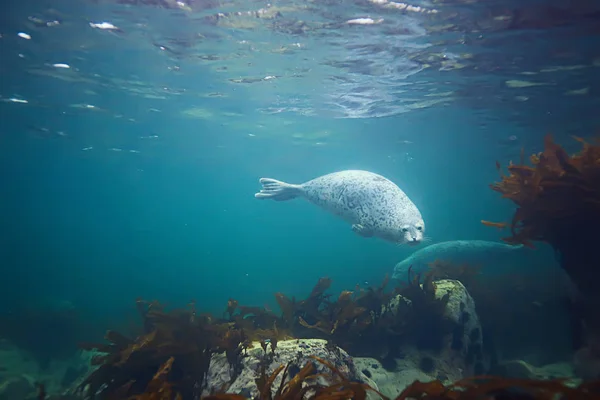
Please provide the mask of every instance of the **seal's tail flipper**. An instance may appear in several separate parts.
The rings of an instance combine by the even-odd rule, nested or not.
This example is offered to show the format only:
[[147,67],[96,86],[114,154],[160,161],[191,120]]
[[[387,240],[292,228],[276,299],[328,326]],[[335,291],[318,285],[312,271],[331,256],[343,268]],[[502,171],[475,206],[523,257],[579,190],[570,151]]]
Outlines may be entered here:
[[259,199],[271,199],[277,201],[281,201],[290,200],[300,195],[301,195],[301,186],[290,184],[270,178],[261,178],[259,181],[263,187],[260,192],[255,194],[255,197]]

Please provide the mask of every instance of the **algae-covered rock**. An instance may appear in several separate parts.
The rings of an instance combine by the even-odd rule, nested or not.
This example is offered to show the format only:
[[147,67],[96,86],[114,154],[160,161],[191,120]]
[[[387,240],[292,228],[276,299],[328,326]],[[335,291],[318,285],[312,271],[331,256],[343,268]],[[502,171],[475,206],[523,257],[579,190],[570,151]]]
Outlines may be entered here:
[[[255,380],[259,376],[261,363],[265,361],[267,377],[280,365],[286,365],[291,362],[289,373],[292,377],[309,362],[313,362],[318,373],[323,373],[330,375],[331,371],[325,366],[317,362],[308,356],[315,356],[331,362],[336,368],[350,380],[364,382],[377,389],[377,385],[357,368],[352,357],[343,350],[335,346],[328,345],[327,341],[319,339],[301,339],[279,341],[271,359],[271,348],[265,352],[258,343],[254,343],[252,348],[247,350],[247,355],[241,359],[241,369],[238,376],[231,383],[232,370],[224,354],[216,354],[212,357],[207,377],[207,387],[203,394],[220,391],[224,387],[228,393],[241,394],[249,398],[256,398],[258,391]],[[279,374],[273,385],[274,391],[280,384],[283,374]]]
[[575,375],[574,369],[572,364],[567,362],[549,364],[538,367],[521,360],[509,360],[501,362],[499,366],[503,371],[503,375],[514,378],[544,380],[550,380],[559,378],[574,379]]
[[446,280],[436,281],[436,298],[442,298],[445,294],[449,295],[448,301],[444,315],[453,324],[454,328],[450,334],[446,336],[444,350],[436,358],[445,360],[449,372],[448,376],[452,377],[452,371],[461,371],[461,376],[469,376],[482,374],[489,369],[489,363],[484,356],[483,349],[483,340],[481,323],[477,314],[475,302],[463,284],[456,280]]
[[[389,397],[395,397],[407,386],[416,380],[423,382],[438,380],[448,384],[466,377],[485,373],[489,368],[489,362],[483,352],[482,328],[475,307],[475,302],[461,282],[447,279],[434,282],[435,294],[436,299],[445,301],[445,307],[441,316],[445,320],[443,326],[448,328],[441,338],[441,346],[435,349],[418,348],[413,342],[400,343],[394,359],[393,367],[385,367],[377,360],[370,358],[356,358],[355,363],[361,371],[375,381],[383,394]],[[389,311],[399,315],[403,314],[401,309],[414,306],[410,300],[398,295],[390,303]],[[428,335],[432,332],[419,332],[419,335]]]

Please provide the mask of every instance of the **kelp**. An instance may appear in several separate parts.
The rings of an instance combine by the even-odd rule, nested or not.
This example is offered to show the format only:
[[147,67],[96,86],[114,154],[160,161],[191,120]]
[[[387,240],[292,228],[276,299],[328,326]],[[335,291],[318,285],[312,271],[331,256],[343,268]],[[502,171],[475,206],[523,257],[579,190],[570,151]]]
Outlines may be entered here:
[[[483,400],[491,399],[517,400],[598,400],[600,396],[600,380],[584,382],[577,386],[571,385],[564,379],[542,380],[508,378],[493,376],[476,376],[460,380],[447,386],[438,380],[427,382],[415,381],[402,390],[395,400]],[[366,384],[350,380],[331,363],[316,356],[310,356],[315,360],[305,364],[303,368],[291,378],[289,372],[291,363],[279,366],[269,375],[262,369],[255,381],[258,389],[258,396],[253,400],[340,400],[345,399],[366,400],[369,391],[383,400],[391,400],[377,390]],[[168,377],[172,372],[175,357],[170,357],[155,371],[143,392],[132,396],[111,397],[115,399],[140,400],[182,400],[198,398],[204,400],[251,400],[239,394],[220,392],[202,397],[184,397],[175,391]],[[317,373],[314,362],[320,363],[326,366],[329,372]],[[38,392],[38,399],[43,400],[48,396],[42,386]],[[283,372],[281,382],[276,388],[273,386],[276,379]]]
[[[315,356],[310,356],[314,361],[322,364],[328,368],[329,373],[317,373],[315,364],[311,361],[305,364],[303,368],[292,377],[288,376],[291,363],[277,367],[268,377],[263,367],[255,382],[259,391],[256,400],[285,400],[318,399],[326,400],[347,399],[365,400],[369,391],[373,392],[383,399],[387,398],[375,389],[364,383],[351,381],[330,362]],[[241,400],[246,398],[240,395],[225,393],[219,393],[214,395],[203,397],[203,400]],[[283,374],[281,381],[277,388],[272,387],[279,374]],[[327,378],[322,381],[318,378]],[[322,382],[332,382],[327,384]]]
[[[212,323],[211,318],[198,316],[193,302],[187,310],[173,310],[168,312],[157,302],[147,302],[137,300],[138,310],[143,320],[144,333],[136,338],[131,339],[115,331],[108,331],[105,336],[106,344],[83,343],[81,347],[87,350],[96,350],[99,354],[92,359],[92,364],[99,366],[81,384],[79,389],[84,395],[102,399],[124,399],[129,398],[150,399],[146,397],[141,397],[148,386],[167,388],[174,397],[190,398],[197,397],[203,388],[211,356],[214,352],[225,352],[233,370],[235,370],[245,344],[245,335],[242,329],[236,327],[229,323]],[[159,377],[153,374],[159,367],[163,368]]]
[[[544,400],[557,399],[564,400],[597,400],[600,396],[600,380],[583,383],[576,387],[569,386],[566,381],[560,379],[548,380],[519,379],[488,376],[479,376],[464,379],[446,386],[439,380],[427,382],[415,381],[403,390],[394,400],[418,399],[423,400],[483,400],[488,399],[517,400]],[[259,392],[258,400],[331,400],[346,399],[365,400],[369,391],[383,400],[390,400],[389,398],[367,384],[351,381],[328,361],[312,356],[314,360],[326,366],[330,372],[317,374],[313,362],[309,362],[291,379],[287,379],[289,365],[281,365],[268,377],[263,370],[256,382]],[[204,400],[243,400],[244,397],[236,394],[221,393],[205,397]],[[283,370],[283,375],[280,385],[275,389],[273,385],[277,377]],[[319,382],[332,382],[327,385]],[[319,381],[320,376],[327,379]]]
[[511,236],[503,238],[506,242],[514,244],[518,243],[533,247],[533,241],[547,242],[557,251],[561,258],[561,264],[581,289],[588,292],[597,290],[597,282],[600,277],[600,270],[596,266],[598,261],[594,251],[599,238],[597,228],[600,221],[600,145],[588,143],[580,138],[576,138],[582,145],[582,150],[577,154],[569,156],[565,150],[553,141],[552,136],[547,135],[544,142],[544,151],[530,157],[531,166],[524,165],[524,160],[518,165],[508,165],[508,176],[503,173],[498,162],[497,167],[500,173],[501,181],[490,185],[492,189],[513,202],[517,207],[510,225]]
[[578,226],[591,218],[594,222],[600,220],[600,146],[587,143],[583,139],[575,138],[582,143],[583,148],[581,152],[571,156],[560,146],[553,141],[552,136],[547,135],[544,142],[544,151],[529,158],[533,166],[509,164],[508,169],[509,174],[505,175],[497,162],[497,166],[502,180],[489,186],[494,190],[501,193],[503,197],[512,200],[518,207],[510,225],[512,235],[503,239],[509,243],[532,246],[532,241],[544,241],[558,247],[570,236],[580,231],[564,230]]
[[591,144],[580,138],[575,138],[583,146],[579,153],[570,155],[559,145],[554,142],[551,135],[546,135],[544,142],[544,152],[530,156],[530,165],[526,165],[523,156],[520,165],[509,164],[507,176],[496,162],[502,180],[489,186],[513,202],[517,207],[510,225],[511,235],[503,239],[509,243],[518,243],[533,247],[533,241],[547,242],[555,250],[562,268],[567,272],[582,294],[577,303],[572,305],[573,326],[576,336],[581,337],[582,324],[597,342],[600,337],[600,319],[595,301],[586,301],[597,296],[600,279],[599,262],[596,249],[600,238],[598,231],[600,224],[600,143]]
[[[411,269],[406,283],[391,291],[385,291],[390,279],[386,276],[379,288],[357,288],[353,291],[344,291],[333,301],[327,291],[332,281],[325,277],[320,279],[306,298],[302,300],[290,299],[278,292],[275,297],[281,309],[281,316],[263,307],[244,306],[234,299],[229,299],[222,319],[218,319],[208,314],[197,314],[194,302],[186,309],[167,310],[157,302],[137,301],[137,308],[142,321],[143,333],[134,339],[114,331],[108,331],[105,336],[106,343],[83,343],[81,348],[98,352],[91,362],[99,367],[84,380],[79,389],[83,394],[101,399],[123,399],[143,396],[147,388],[158,388],[173,397],[180,396],[184,399],[199,395],[205,387],[205,379],[212,353],[224,352],[230,366],[232,382],[241,371],[241,361],[247,348],[257,341],[272,360],[278,341],[293,338],[323,338],[336,345],[359,354],[378,353],[382,358],[393,352],[394,347],[407,340],[418,341],[421,330],[444,333],[442,321],[448,297],[436,298],[434,276],[428,272],[421,283],[421,274],[413,274]],[[396,309],[391,311],[391,299],[406,298],[412,306],[401,307],[407,303],[398,302]],[[154,374],[163,366],[160,376]]]
[[487,376],[476,376],[461,380],[445,387],[442,382],[438,381],[425,382],[415,381],[401,392],[396,400],[420,399],[425,400],[485,400],[489,399],[520,400],[598,400],[600,396],[600,380],[596,381],[583,383],[576,387],[570,387],[564,379],[544,380],[522,379]]
[[[326,339],[356,355],[374,356],[382,360],[393,356],[401,344],[412,343],[420,348],[439,349],[443,336],[451,330],[444,315],[448,297],[436,298],[434,277],[430,272],[424,275],[414,274],[410,268],[406,282],[401,282],[399,286],[390,291],[385,290],[389,283],[388,275],[378,288],[362,288],[357,285],[354,291],[343,291],[333,302],[323,290],[323,281],[317,284],[308,299],[302,301],[290,300],[278,293],[278,300],[285,306],[283,313],[284,318],[292,323],[292,331],[296,337],[314,337]],[[436,333],[429,335],[418,334],[424,331]]]
[[571,156],[559,145],[554,142],[551,135],[546,135],[544,142],[544,152],[530,156],[530,166],[525,165],[524,156],[520,165],[509,164],[507,176],[496,163],[502,180],[489,186],[513,202],[517,207],[510,225],[511,235],[503,239],[507,242],[514,244],[518,243],[533,247],[533,241],[546,242],[552,246],[559,256],[561,265],[571,277],[581,291],[587,294],[596,294],[600,275],[596,248],[599,239],[598,230],[600,223],[600,144],[591,144],[580,138],[574,138],[583,145],[580,152]]

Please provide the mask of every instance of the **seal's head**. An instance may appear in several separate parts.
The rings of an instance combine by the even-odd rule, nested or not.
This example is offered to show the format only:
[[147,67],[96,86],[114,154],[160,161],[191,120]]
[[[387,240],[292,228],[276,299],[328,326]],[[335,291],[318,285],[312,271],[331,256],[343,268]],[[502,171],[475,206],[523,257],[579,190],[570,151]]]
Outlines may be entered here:
[[419,244],[423,241],[425,228],[424,221],[421,219],[419,219],[403,225],[401,229],[400,240],[401,243],[405,243],[411,245],[415,245]]

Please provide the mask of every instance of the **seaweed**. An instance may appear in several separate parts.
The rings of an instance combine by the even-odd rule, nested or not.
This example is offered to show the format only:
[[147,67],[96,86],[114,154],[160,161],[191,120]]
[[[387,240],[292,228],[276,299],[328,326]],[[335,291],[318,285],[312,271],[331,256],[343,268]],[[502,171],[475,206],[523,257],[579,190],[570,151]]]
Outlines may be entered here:
[[[520,400],[524,399],[535,400],[559,399],[564,400],[597,400],[600,395],[600,380],[586,382],[575,387],[569,386],[567,381],[562,379],[546,380],[519,379],[490,376],[477,376],[458,381],[447,386],[438,380],[427,382],[415,381],[404,389],[394,400],[418,399],[425,400],[468,400],[489,399]],[[268,377],[263,369],[256,381],[259,392],[258,400],[327,400],[350,399],[365,400],[369,391],[374,393],[384,400],[390,399],[367,384],[351,381],[331,363],[314,356],[310,356],[317,362],[326,366],[330,372],[317,373],[313,361],[308,362],[292,379],[287,379],[290,364],[278,366]],[[205,400],[244,400],[243,396],[226,393],[219,393],[202,398]],[[273,395],[273,385],[277,377],[283,370],[283,375],[280,384]],[[326,385],[317,379],[322,377],[330,383]]]
[[168,377],[171,371],[174,360],[174,357],[170,357],[167,361],[164,362],[148,384],[144,393],[138,395],[134,395],[129,398],[129,400],[182,400],[182,397],[180,393],[174,393],[173,386],[168,382]]
[[249,342],[268,340],[276,346],[277,340],[283,340],[293,338],[287,323],[285,319],[277,316],[272,312],[263,307],[247,306],[240,305],[236,300],[229,299],[226,313],[229,314],[229,320],[245,331]]
[[[331,284],[330,278],[320,278],[306,299],[301,300],[289,299],[279,292],[275,296],[283,312],[278,316],[266,308],[240,305],[235,299],[229,299],[222,319],[217,319],[208,314],[198,314],[193,301],[187,309],[166,310],[159,302],[136,301],[137,309],[142,319],[143,332],[133,339],[115,331],[108,331],[105,336],[106,343],[81,344],[81,348],[98,352],[91,362],[99,367],[83,381],[78,390],[84,394],[101,399],[138,397],[142,399],[159,399],[157,392],[173,397],[195,398],[205,389],[205,378],[212,354],[224,352],[230,367],[231,383],[242,370],[241,361],[252,342],[259,342],[264,352],[263,368],[273,359],[279,340],[294,338],[309,338],[320,337],[357,354],[376,354],[384,358],[394,351],[401,339],[419,342],[424,337],[418,333],[424,330],[442,335],[447,331],[441,328],[448,295],[440,299],[436,298],[434,274],[426,274],[421,284],[421,274],[413,274],[411,269],[407,284],[392,291],[385,291],[390,279],[386,276],[380,287],[363,289],[357,286],[355,291],[343,291],[333,302],[327,291]],[[394,298],[397,303],[393,311],[390,303]],[[410,302],[411,307],[402,307]]]
[[[382,359],[394,353],[402,341],[411,341],[421,348],[439,349],[439,341],[450,328],[445,323],[444,313],[449,295],[437,299],[435,292],[434,274],[426,273],[421,284],[421,274],[414,274],[410,269],[407,284],[398,287],[389,292],[385,290],[389,282],[389,275],[385,277],[381,285],[377,288],[362,289],[358,285],[354,291],[343,291],[333,303],[322,289],[322,283],[318,283],[309,296],[310,301],[285,302],[286,306],[295,305],[286,314],[295,316],[297,322],[293,331],[296,337],[314,337],[323,338],[357,355],[369,355]],[[435,332],[435,339],[427,341],[424,339],[432,339],[431,335],[423,335],[418,332]]]
[[562,267],[568,274],[583,295],[573,307],[573,329],[580,332],[582,319],[587,329],[600,337],[600,319],[595,305],[587,299],[597,296],[600,274],[596,249],[599,237],[597,228],[600,223],[600,145],[589,143],[580,138],[574,138],[583,145],[580,152],[571,156],[560,146],[554,142],[551,135],[546,135],[544,142],[544,152],[530,156],[530,166],[526,165],[523,159],[520,165],[509,164],[508,175],[504,174],[497,162],[497,167],[500,173],[501,181],[490,185],[491,189],[502,194],[504,198],[510,199],[517,207],[510,225],[511,236],[502,239],[506,242],[534,247],[533,241],[547,242],[555,251]]
[[[212,323],[211,317],[198,317],[193,302],[188,309],[167,311],[157,302],[145,302],[138,299],[137,306],[143,321],[144,333],[133,340],[115,331],[108,331],[105,336],[106,344],[81,344],[82,349],[99,351],[91,362],[99,367],[82,382],[79,388],[81,392],[95,398],[127,398],[138,395],[143,396],[144,391],[156,386],[159,378],[164,383],[161,388],[168,386],[173,395],[185,398],[197,397],[203,388],[211,356],[215,352],[226,352],[227,359],[234,370],[236,370],[245,338],[242,330],[228,323]],[[162,371],[159,377],[153,374],[160,367]]]
[[[367,391],[371,391],[386,399],[386,397],[375,389],[363,383],[351,381],[330,362],[315,356],[310,356],[315,361],[327,367],[331,373],[317,373],[314,362],[310,361],[306,363],[302,369],[292,377],[288,379],[291,362],[286,365],[280,365],[267,377],[264,366],[255,382],[259,391],[258,400],[284,400],[317,399],[328,400],[351,398],[359,400],[366,399]],[[203,397],[203,400],[243,400],[243,396],[225,393],[219,393],[214,395]],[[273,394],[273,385],[276,379],[282,373],[281,382]],[[319,377],[326,377],[331,384],[327,385],[318,381]]]
[[589,293],[596,290],[600,272],[593,264],[597,263],[594,252],[598,238],[597,227],[600,221],[600,145],[592,145],[580,138],[576,138],[582,145],[581,152],[571,156],[560,146],[554,142],[551,135],[546,135],[544,142],[544,151],[530,157],[531,166],[509,164],[508,175],[504,174],[498,164],[501,181],[490,185],[491,189],[502,194],[504,198],[510,199],[517,207],[510,225],[511,235],[502,239],[508,243],[525,245],[534,248],[533,241],[541,241],[549,244],[560,254],[561,264],[581,290]]
[[411,304],[408,315],[403,317],[411,323],[406,329],[410,335],[409,337],[419,349],[423,349],[427,348],[437,351],[441,349],[442,344],[442,340],[445,334],[451,331],[452,327],[444,316],[448,302],[450,297],[449,293],[444,294],[441,298],[437,298],[436,294],[435,271],[429,271],[423,275],[422,273],[414,274],[411,266],[408,271],[408,286],[398,291],[401,296],[410,300]]
[[548,380],[520,379],[489,376],[476,376],[463,379],[448,386],[444,386],[440,381],[422,382],[417,380],[402,391],[396,400],[420,399],[427,400],[463,400],[488,399],[522,400],[522,399],[537,400],[559,399],[564,400],[587,400],[598,399],[600,394],[600,381],[583,383],[577,387],[570,387],[564,379]]

